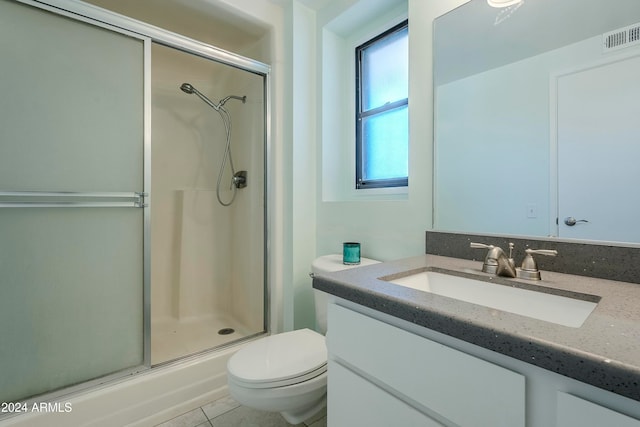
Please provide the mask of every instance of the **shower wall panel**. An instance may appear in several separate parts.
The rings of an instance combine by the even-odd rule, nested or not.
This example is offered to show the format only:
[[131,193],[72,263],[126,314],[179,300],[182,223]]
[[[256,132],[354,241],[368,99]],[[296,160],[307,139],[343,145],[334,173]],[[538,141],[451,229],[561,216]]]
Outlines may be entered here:
[[[223,343],[265,330],[264,321],[264,190],[264,93],[262,76],[159,45],[154,45],[152,51],[152,173],[153,179],[152,202],[152,363],[157,363],[219,345],[215,338],[219,329],[232,328],[237,332],[224,338]],[[194,95],[182,92],[179,88],[186,81],[215,102],[229,95],[247,96],[246,104],[232,98],[224,106],[231,116],[231,148],[235,170],[248,170],[248,187],[238,190],[235,200],[229,207],[221,206],[216,197],[216,184],[226,145],[225,127],[218,113]],[[228,162],[221,180],[220,198],[227,203],[232,198],[230,169]],[[167,353],[164,349],[171,346],[175,348]],[[187,335],[199,335],[190,339]]]
[[[247,109],[239,119],[234,121],[234,131],[237,141],[245,141],[237,146],[237,157],[242,161],[236,168],[249,170],[248,180],[250,184],[238,194],[240,202],[235,206],[232,225],[233,235],[232,259],[234,276],[232,280],[233,286],[231,290],[231,309],[235,316],[254,331],[262,330],[264,321],[264,286],[257,286],[258,282],[263,285],[265,270],[261,267],[266,264],[263,239],[265,235],[265,163],[264,140],[265,131],[264,102],[264,90],[262,80],[253,75],[253,78],[244,80],[230,79],[227,84],[234,93],[242,93],[247,95]],[[243,107],[236,105],[236,112]]]

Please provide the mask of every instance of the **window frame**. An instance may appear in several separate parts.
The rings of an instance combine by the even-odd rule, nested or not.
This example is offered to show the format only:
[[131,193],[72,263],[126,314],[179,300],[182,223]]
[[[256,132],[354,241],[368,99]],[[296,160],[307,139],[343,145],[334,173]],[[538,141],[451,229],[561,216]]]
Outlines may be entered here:
[[379,115],[406,106],[408,110],[408,93],[406,98],[395,101],[366,111],[362,111],[362,98],[363,94],[362,85],[362,59],[363,53],[367,48],[400,31],[408,30],[408,19],[406,19],[355,48],[355,66],[356,70],[355,77],[356,107],[356,115],[355,119],[356,123],[356,165],[355,181],[356,189],[388,188],[395,187],[408,187],[408,176],[395,178],[381,179],[373,179],[367,180],[363,179],[363,145],[366,141],[363,137],[363,119],[369,117]]

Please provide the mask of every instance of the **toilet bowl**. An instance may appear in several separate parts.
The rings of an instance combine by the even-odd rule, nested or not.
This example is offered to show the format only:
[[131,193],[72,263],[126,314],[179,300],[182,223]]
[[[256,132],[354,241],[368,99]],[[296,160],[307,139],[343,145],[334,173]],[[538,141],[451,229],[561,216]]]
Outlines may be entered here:
[[[326,406],[327,366],[327,352],[324,335],[326,328],[327,294],[314,289],[317,325],[321,333],[306,329],[302,329],[273,335],[255,340],[241,349],[230,358],[227,367],[228,388],[231,396],[243,405],[261,410],[280,413],[286,421],[292,424],[298,424],[310,418]],[[327,255],[316,259],[312,264],[313,275],[357,267],[342,264],[342,255]],[[362,257],[360,265],[374,264],[379,262]]]

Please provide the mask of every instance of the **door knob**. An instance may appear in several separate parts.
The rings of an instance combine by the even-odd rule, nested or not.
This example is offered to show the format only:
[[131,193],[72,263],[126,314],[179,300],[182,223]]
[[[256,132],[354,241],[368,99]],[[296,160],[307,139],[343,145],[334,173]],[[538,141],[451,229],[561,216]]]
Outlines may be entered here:
[[567,217],[564,219],[564,223],[568,226],[573,226],[580,222],[588,223],[589,221],[584,219],[578,220],[577,220],[573,217]]

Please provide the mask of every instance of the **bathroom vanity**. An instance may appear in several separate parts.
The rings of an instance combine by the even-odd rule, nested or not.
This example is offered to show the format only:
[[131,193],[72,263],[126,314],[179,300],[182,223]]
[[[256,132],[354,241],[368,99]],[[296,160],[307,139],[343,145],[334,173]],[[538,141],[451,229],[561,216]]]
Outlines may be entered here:
[[[417,257],[314,277],[314,287],[335,296],[330,303],[327,342],[329,352],[328,425],[350,425],[364,422],[368,425],[504,427],[640,426],[640,295],[640,287],[636,284],[544,271],[541,282],[493,277],[480,271],[481,262],[431,255]],[[595,307],[574,327],[497,308],[394,283],[397,279],[435,270],[451,277],[464,277],[488,284],[596,302]]]

